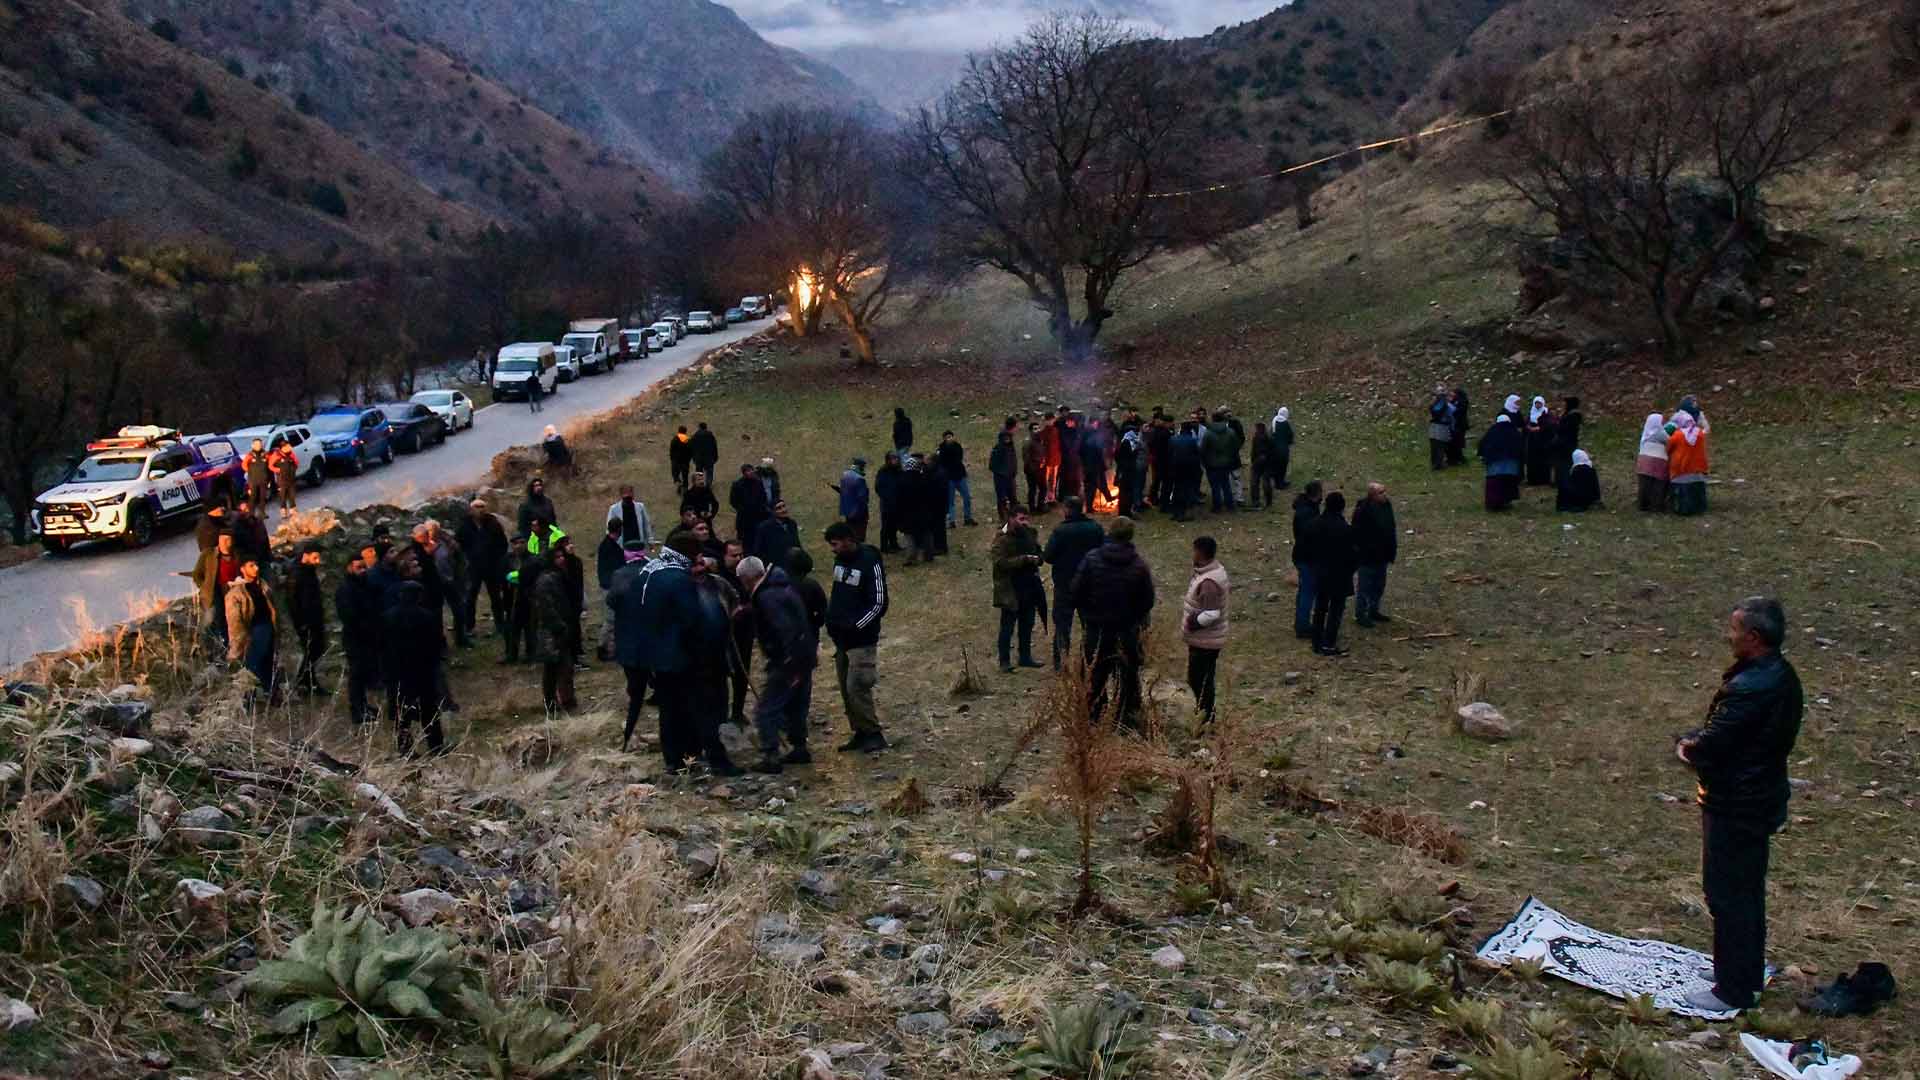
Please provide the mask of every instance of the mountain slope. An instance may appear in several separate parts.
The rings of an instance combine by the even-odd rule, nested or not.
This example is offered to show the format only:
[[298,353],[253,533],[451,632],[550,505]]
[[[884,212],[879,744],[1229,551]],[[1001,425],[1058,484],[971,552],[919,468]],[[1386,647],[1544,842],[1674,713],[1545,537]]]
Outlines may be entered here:
[[752,110],[776,104],[857,105],[865,98],[845,77],[824,64],[764,41],[729,9],[703,0],[428,0],[362,0],[370,9],[390,14],[412,32],[451,47],[500,82],[617,153],[647,165],[684,184],[692,181],[701,158],[728,136],[737,121]]

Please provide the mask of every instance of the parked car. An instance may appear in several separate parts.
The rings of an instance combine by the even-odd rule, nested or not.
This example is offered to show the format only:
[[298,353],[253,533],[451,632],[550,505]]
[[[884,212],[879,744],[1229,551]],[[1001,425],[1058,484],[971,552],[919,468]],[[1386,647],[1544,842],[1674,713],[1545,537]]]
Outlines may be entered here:
[[474,406],[472,400],[463,392],[456,390],[430,390],[414,393],[409,400],[425,406],[441,418],[450,434],[458,433],[461,429],[471,429],[474,424]]
[[670,347],[678,344],[680,336],[674,323],[670,320],[663,320],[653,324],[650,328],[656,333],[657,339],[663,347]]
[[492,382],[492,391],[496,400],[528,397],[531,383],[538,381],[543,393],[550,394],[556,390],[558,383],[558,371],[555,346],[545,342],[528,342],[508,345],[499,350]]
[[699,333],[712,333],[724,328],[724,322],[717,318],[711,311],[694,311],[687,316],[687,327],[689,331]]
[[390,439],[398,452],[417,453],[429,447],[444,444],[448,431],[446,424],[437,413],[422,403],[408,402],[381,402],[379,408],[387,415],[391,434]]
[[291,447],[296,459],[300,476],[311,486],[319,487],[326,479],[325,456],[318,440],[314,439],[311,429],[305,423],[282,423],[251,427],[227,433],[229,440],[243,455],[254,439],[260,439],[270,453],[284,444]]
[[228,501],[245,488],[241,456],[228,435],[184,436],[173,430],[150,426],[123,426],[115,436],[88,443],[87,456],[73,466],[59,484],[39,494],[29,512],[29,526],[49,553],[63,553],[76,543],[116,538],[132,549],[147,545],[160,522],[192,515],[209,502]]
[[761,296],[748,296],[742,298],[740,307],[746,314],[747,318],[755,320],[766,317],[770,312],[770,305],[767,297]]
[[599,373],[611,371],[618,360],[619,336],[617,320],[607,318],[574,320],[560,343],[573,348],[581,373]]
[[580,356],[573,347],[564,343],[553,346],[556,366],[557,378],[560,383],[573,382],[580,378],[582,373]]
[[384,412],[378,407],[354,404],[342,404],[319,410],[307,424],[321,442],[328,466],[341,468],[353,475],[362,474],[372,459],[391,465],[395,452],[390,425]]
[[676,340],[684,339],[690,332],[687,317],[683,314],[675,312],[670,312],[661,316],[662,320],[672,323],[675,330]]
[[725,320],[728,325],[737,324],[746,321],[747,315],[744,309],[736,307],[728,309],[725,313]]
[[620,347],[622,360],[645,358],[653,351],[648,330],[644,328],[633,328],[620,331]]

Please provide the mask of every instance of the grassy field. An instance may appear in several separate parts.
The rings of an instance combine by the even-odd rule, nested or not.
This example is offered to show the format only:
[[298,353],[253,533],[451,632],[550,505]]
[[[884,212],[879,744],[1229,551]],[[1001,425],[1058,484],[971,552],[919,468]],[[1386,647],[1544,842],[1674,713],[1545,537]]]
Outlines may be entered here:
[[[822,753],[815,767],[726,785],[660,780],[657,756],[617,751],[623,683],[610,665],[582,674],[579,716],[542,717],[535,669],[502,667],[492,638],[455,661],[457,754],[423,770],[391,761],[386,738],[347,732],[336,707],[291,716],[472,850],[586,896],[617,882],[636,899],[592,909],[610,933],[547,958],[496,951],[489,962],[501,984],[562,998],[612,1028],[591,1059],[602,1075],[781,1076],[805,1047],[859,1041],[892,1056],[891,1077],[1004,1075],[1010,1051],[983,1047],[968,1020],[1035,1033],[1049,1010],[1093,995],[1134,995],[1149,1042],[1142,1075],[1194,1078],[1345,1075],[1351,1056],[1385,1048],[1383,1073],[1409,1077],[1501,1043],[1565,1052],[1530,1070],[1497,1053],[1478,1068],[1493,1080],[1558,1080],[1576,1073],[1668,1080],[1708,1065],[1758,1075],[1733,1042],[1682,1043],[1693,1028],[1567,986],[1465,968],[1449,993],[1445,951],[1472,948],[1533,894],[1594,927],[1705,948],[1711,931],[1698,884],[1698,819],[1671,737],[1698,723],[1725,664],[1724,613],[1743,595],[1778,594],[1792,618],[1788,651],[1809,691],[1791,823],[1774,845],[1771,958],[1786,971],[1747,1026],[1863,1055],[1870,1075],[1913,1077],[1920,1060],[1910,999],[1868,1020],[1818,1021],[1793,1011],[1793,998],[1871,958],[1905,969],[1920,939],[1914,746],[1920,730],[1920,662],[1912,645],[1920,403],[1910,368],[1892,362],[1916,262],[1912,213],[1898,198],[1820,216],[1806,294],[1764,330],[1776,351],[1747,350],[1762,329],[1727,330],[1685,368],[1636,359],[1593,370],[1507,356],[1487,330],[1511,304],[1499,253],[1453,240],[1483,209],[1474,189],[1443,196],[1390,179],[1381,188],[1381,263],[1348,262],[1362,231],[1348,212],[1308,233],[1259,236],[1240,266],[1174,259],[1133,286],[1108,337],[1118,358],[1099,370],[1061,368],[1018,298],[991,284],[936,302],[882,335],[884,371],[849,370],[831,339],[748,352],[572,437],[581,475],[551,484],[565,522],[590,551],[619,484],[633,482],[658,521],[673,516],[665,443],[675,425],[706,420],[721,437],[723,475],[770,454],[817,561],[839,471],[855,453],[879,462],[895,405],[912,413],[923,445],[950,426],[970,450],[979,527],[952,533],[953,556],[930,567],[896,567],[877,696],[896,750],[874,759]],[[1108,915],[1077,924],[1059,918],[1074,893],[1075,835],[1051,736],[1026,749],[1019,734],[1046,700],[1050,674],[994,672],[987,451],[1001,418],[1057,404],[1230,405],[1250,422],[1289,404],[1300,436],[1292,473],[1356,495],[1373,479],[1389,485],[1404,535],[1386,598],[1390,626],[1348,632],[1349,658],[1322,661],[1292,637],[1286,509],[1176,523],[1148,514],[1139,537],[1158,584],[1156,680],[1183,671],[1171,635],[1192,536],[1215,535],[1236,587],[1220,707],[1241,738],[1219,812],[1231,906],[1195,894],[1178,859],[1149,854],[1143,841],[1173,793],[1165,780],[1129,779],[1100,810],[1092,853]],[[1436,379],[1469,386],[1482,422],[1506,393],[1582,394],[1607,507],[1559,516],[1543,488],[1506,516],[1481,511],[1479,470],[1428,471],[1421,405]],[[1686,520],[1633,512],[1631,464],[1640,417],[1697,392],[1714,420],[1712,514]],[[747,936],[767,911],[825,935],[823,971],[850,971],[838,983],[755,959]],[[338,846],[271,864],[291,877],[261,907],[297,915],[314,886],[336,888],[369,843],[357,833]],[[607,976],[610,942],[630,938],[676,959],[671,1007]],[[640,875],[611,855],[661,841],[710,839],[728,853],[713,883],[688,883],[666,850]],[[231,1009],[212,1044],[177,1016],[146,1008],[138,1020],[194,1062],[253,1028]],[[1468,686],[1522,726],[1511,743],[1479,744],[1454,732],[1453,709]],[[954,1031],[926,1038],[895,1030],[904,996],[929,983],[950,993]],[[502,840],[468,819],[478,793],[518,800],[530,813]],[[316,1065],[249,1047],[225,1068],[267,1076]],[[817,748],[845,731],[838,698],[816,688]],[[0,960],[0,988],[19,995],[45,967]],[[187,957],[168,985],[205,988],[219,964]],[[1409,990],[1380,957],[1424,965],[1439,987]],[[838,879],[829,904],[795,890],[809,866]],[[1178,716],[1162,751],[1189,762],[1201,746]],[[985,675],[985,694],[954,697],[964,652]],[[447,1070],[438,1042],[400,1062],[423,1076]],[[905,954],[930,943],[947,950],[930,979]],[[932,802],[923,813],[890,808],[910,782]],[[1008,801],[976,791],[1007,765]],[[1187,957],[1178,971],[1150,959],[1170,943]],[[1302,813],[1307,793],[1340,804],[1336,813]],[[1416,823],[1424,848],[1380,821]],[[498,911],[461,924],[480,941]],[[31,1061],[58,1060],[45,1033]],[[96,1027],[87,1044],[124,1046]]]

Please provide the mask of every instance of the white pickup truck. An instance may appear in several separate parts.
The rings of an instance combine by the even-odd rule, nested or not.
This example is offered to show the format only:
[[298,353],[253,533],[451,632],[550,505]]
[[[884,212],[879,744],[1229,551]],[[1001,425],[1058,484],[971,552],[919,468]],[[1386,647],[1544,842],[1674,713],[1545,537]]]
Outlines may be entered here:
[[115,539],[134,549],[148,544],[158,523],[199,513],[207,503],[237,497],[245,486],[240,454],[226,435],[184,436],[174,430],[150,426],[123,427],[115,436],[88,443],[86,457],[73,466],[61,483],[37,496],[30,514],[30,525],[48,552],[59,553],[80,542]]

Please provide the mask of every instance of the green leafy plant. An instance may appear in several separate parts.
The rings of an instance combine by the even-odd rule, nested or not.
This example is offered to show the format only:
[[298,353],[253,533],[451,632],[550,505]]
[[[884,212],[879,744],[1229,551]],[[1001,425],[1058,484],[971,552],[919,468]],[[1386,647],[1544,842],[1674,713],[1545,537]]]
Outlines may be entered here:
[[1572,1035],[1572,1024],[1564,1014],[1555,1009],[1547,1008],[1530,1009],[1523,1021],[1523,1027],[1535,1041],[1544,1045],[1561,1045]]
[[1437,1008],[1435,1012],[1449,1029],[1482,1048],[1490,1048],[1499,1035],[1504,1017],[1504,1008],[1498,1001],[1489,999],[1479,1000],[1457,999]]
[[1515,960],[1504,968],[1505,973],[1510,977],[1521,982],[1532,983],[1537,982],[1542,978],[1545,968],[1545,961],[1538,959]]
[[1672,1062],[1648,1040],[1640,1035],[1631,1024],[1623,1021],[1607,1031],[1587,1047],[1584,1059],[1590,1069],[1605,1069],[1621,1080],[1672,1080],[1675,1074]]
[[1389,903],[1376,893],[1364,891],[1353,887],[1342,888],[1336,903],[1337,910],[1349,924],[1363,930],[1371,930],[1392,915]]
[[1046,904],[1045,898],[1031,890],[1021,889],[995,889],[986,893],[988,905],[996,916],[1014,925],[1027,925],[1045,910]]
[[1144,1033],[1134,1029],[1122,1011],[1091,1000],[1060,1008],[1049,1007],[1037,1037],[1016,1055],[1015,1065],[1021,1080],[1116,1080],[1133,1075],[1135,1069],[1143,1065],[1148,1041]]
[[1445,941],[1437,935],[1424,931],[1399,928],[1377,930],[1369,936],[1367,951],[1395,960],[1411,963],[1423,963],[1439,957],[1445,948]]
[[1448,996],[1446,989],[1430,971],[1418,965],[1371,956],[1366,959],[1363,985],[1392,1005],[1404,1008],[1422,1008],[1442,1003]]
[[1359,956],[1367,952],[1371,943],[1370,935],[1350,925],[1343,925],[1326,931],[1314,939],[1314,943],[1319,950],[1343,961]]
[[263,1003],[292,999],[268,1021],[269,1032],[289,1036],[308,1031],[321,1050],[352,1051],[371,1057],[385,1053],[389,1025],[402,1021],[441,1022],[464,980],[455,938],[420,928],[390,932],[365,908],[337,909],[317,904],[309,929],[291,942],[284,958],[263,962],[245,978],[244,988]]
[[1519,1047],[1505,1038],[1496,1039],[1491,1050],[1483,1056],[1469,1056],[1468,1061],[1475,1075],[1483,1080],[1574,1080],[1577,1073],[1569,1059],[1557,1049],[1535,1041]]
[[768,824],[763,837],[769,845],[782,853],[810,861],[829,853],[845,841],[847,835],[839,829],[824,830],[811,825],[780,820]]
[[582,1028],[578,1023],[534,1001],[515,1000],[503,1005],[490,995],[472,987],[462,988],[458,999],[465,1013],[478,1023],[482,1040],[478,1048],[484,1056],[484,1063],[494,1080],[544,1080],[560,1073],[598,1039],[603,1028],[598,1023]]
[[1655,1025],[1665,1023],[1669,1016],[1668,1012],[1657,1005],[1651,995],[1642,994],[1628,997],[1619,1005],[1619,1010],[1632,1023],[1644,1025]]
[[1803,1026],[1791,1012],[1785,1013],[1767,1010],[1751,1010],[1741,1015],[1741,1028],[1764,1038],[1790,1041],[1804,1034]]

